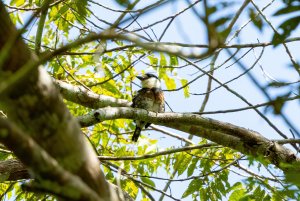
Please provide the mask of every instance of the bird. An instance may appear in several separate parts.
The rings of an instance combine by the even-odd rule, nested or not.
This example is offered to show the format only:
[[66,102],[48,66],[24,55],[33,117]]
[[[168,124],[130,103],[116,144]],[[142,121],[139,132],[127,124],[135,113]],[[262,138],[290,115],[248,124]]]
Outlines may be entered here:
[[[135,108],[139,108],[158,113],[161,113],[165,111],[165,103],[164,96],[163,92],[161,88],[161,84],[159,79],[155,74],[149,73],[147,73],[141,76],[136,76],[141,82],[142,87],[133,98],[131,107]],[[135,120],[136,126],[134,133],[132,137],[132,141],[137,142],[142,130],[144,127],[146,128],[150,126],[152,124],[143,121]]]

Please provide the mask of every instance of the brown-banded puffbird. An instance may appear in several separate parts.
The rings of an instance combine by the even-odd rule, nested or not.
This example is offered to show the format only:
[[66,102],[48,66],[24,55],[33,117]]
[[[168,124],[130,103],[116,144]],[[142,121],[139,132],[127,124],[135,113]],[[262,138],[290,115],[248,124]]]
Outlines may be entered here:
[[[144,74],[146,75],[141,76],[137,76],[138,79],[141,80],[142,90],[141,88],[133,98],[133,102],[132,107],[135,108],[139,108],[158,113],[161,113],[165,111],[165,106],[163,90],[162,92],[161,87],[160,81],[156,75],[149,73]],[[152,123],[148,123],[143,121],[136,120],[135,122],[136,124],[136,128],[132,137],[132,141],[137,142],[138,139],[140,135],[141,131],[144,127],[147,128]]]

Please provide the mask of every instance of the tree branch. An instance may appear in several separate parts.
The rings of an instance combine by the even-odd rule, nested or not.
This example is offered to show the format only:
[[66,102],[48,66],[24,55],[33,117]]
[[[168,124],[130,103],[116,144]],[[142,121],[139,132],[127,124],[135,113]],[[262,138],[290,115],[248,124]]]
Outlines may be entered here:
[[[250,155],[266,162],[271,163],[286,172],[298,170],[300,169],[300,159],[290,150],[279,144],[264,137],[260,134],[254,131],[223,122],[208,118],[204,118],[199,115],[187,113],[158,113],[158,114],[141,109],[121,107],[116,108],[109,107],[105,108],[99,109],[78,118],[81,126],[85,127],[90,126],[103,121],[108,120],[124,118],[129,119],[136,119],[156,124],[165,126],[205,138],[219,144],[236,150],[242,153]],[[286,164],[294,164],[292,165],[288,165]]]
[[[7,159],[9,160],[1,161],[0,162],[0,180],[1,182],[6,181],[14,181],[28,179],[32,179],[32,178],[29,173],[28,170],[24,164],[20,161],[16,159]],[[129,194],[123,191],[122,192],[123,196],[125,197],[125,201],[133,201],[133,200],[129,195]],[[109,183],[110,187],[115,191],[118,193],[120,192],[120,188],[117,186],[111,183]]]
[[111,160],[115,161],[124,160],[140,160],[157,157],[158,156],[166,155],[181,152],[188,151],[198,149],[198,150],[204,148],[215,146],[217,146],[217,144],[215,143],[209,143],[200,145],[193,146],[189,146],[167,150],[150,154],[147,154],[139,156],[125,156],[121,157],[105,156],[98,156],[101,162],[101,160]]
[[124,107],[132,105],[130,104],[132,103],[127,100],[123,99],[112,98],[114,97],[104,95],[100,95],[88,90],[81,86],[76,86],[59,80],[55,80],[55,82],[59,88],[60,92],[66,100],[79,104],[86,107],[95,109],[109,106],[116,107]]
[[31,178],[29,173],[23,163],[16,159],[8,159],[10,160],[0,161],[0,180],[1,182],[6,181],[14,181],[23,179],[27,179]]
[[41,41],[44,28],[45,23],[47,16],[48,11],[48,7],[44,9],[41,12],[40,18],[39,21],[37,30],[36,34],[35,47],[35,52],[38,56],[39,55],[41,46]]
[[[0,80],[3,91],[0,102],[1,110],[4,110],[8,117],[8,121],[16,125],[20,131],[29,137],[51,157],[55,159],[62,168],[81,178],[84,184],[96,192],[99,197],[105,200],[118,200],[117,196],[114,191],[110,188],[102,172],[99,167],[100,164],[94,151],[83,135],[79,125],[75,118],[73,118],[63,102],[51,78],[43,68],[35,68],[47,57],[41,56],[42,60],[37,60],[24,42],[18,37],[5,62],[1,74],[2,76]],[[9,40],[19,34],[14,25],[11,21],[4,7],[3,2],[0,1],[0,50]],[[35,162],[35,158],[31,158],[25,155],[18,155],[24,161],[29,159]],[[22,147],[15,146],[13,152],[22,152]],[[34,163],[29,164],[34,169],[33,174],[37,175],[39,169],[34,168]],[[47,169],[50,176],[52,170]],[[33,154],[32,157],[39,156]],[[9,75],[8,77],[3,75]]]
[[[34,173],[35,177],[42,186],[47,186],[49,191],[55,189],[57,194],[62,195],[67,198],[75,200],[83,200],[92,201],[103,200],[87,185],[77,176],[73,175],[65,170],[59,165],[55,159],[54,159],[31,138],[25,134],[19,129],[14,124],[10,123],[8,119],[0,118],[0,141],[13,151]],[[57,186],[58,184],[61,188],[53,188],[53,186]],[[23,168],[20,165],[19,168]]]

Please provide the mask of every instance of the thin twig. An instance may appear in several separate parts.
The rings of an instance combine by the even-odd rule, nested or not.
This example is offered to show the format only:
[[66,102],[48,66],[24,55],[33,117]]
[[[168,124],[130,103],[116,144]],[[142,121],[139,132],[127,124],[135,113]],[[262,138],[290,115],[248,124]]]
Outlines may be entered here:
[[139,156],[125,156],[121,157],[107,156],[98,156],[98,157],[100,161],[105,160],[111,160],[115,161],[126,160],[140,160],[152,158],[160,156],[167,155],[180,152],[190,151],[192,150],[206,148],[218,146],[216,143],[208,143],[206,144],[199,145],[193,146],[184,147],[178,148],[174,148],[169,150],[158,152],[151,154],[147,154]]
[[[300,69],[299,65],[295,60],[292,55],[287,45],[284,42],[282,43],[284,47],[285,48],[288,55],[295,69],[298,73],[300,76]],[[272,29],[276,35],[277,34],[280,35],[273,25],[272,24],[263,13],[253,1],[254,0],[251,0],[252,5],[253,5],[258,12],[263,18]]]

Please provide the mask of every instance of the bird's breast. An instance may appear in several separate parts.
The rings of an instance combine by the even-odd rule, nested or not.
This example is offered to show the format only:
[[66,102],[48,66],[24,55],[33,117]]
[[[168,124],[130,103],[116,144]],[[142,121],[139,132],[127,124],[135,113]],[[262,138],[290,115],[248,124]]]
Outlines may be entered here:
[[155,88],[150,89],[146,88],[142,88],[138,93],[138,94],[134,100],[134,107],[146,109],[146,110],[154,112],[163,112],[164,110],[164,98],[163,93],[159,90]]

